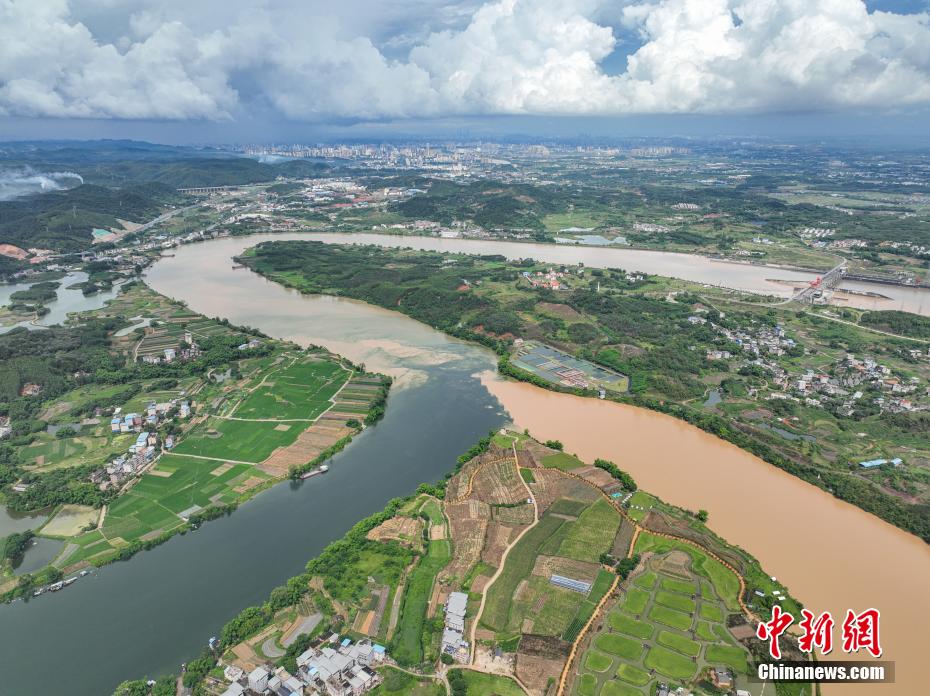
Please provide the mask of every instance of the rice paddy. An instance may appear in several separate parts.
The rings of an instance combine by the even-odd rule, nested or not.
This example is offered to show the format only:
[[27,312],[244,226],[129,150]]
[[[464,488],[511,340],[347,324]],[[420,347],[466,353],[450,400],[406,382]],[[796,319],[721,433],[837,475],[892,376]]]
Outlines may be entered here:
[[[601,626],[591,638],[579,664],[579,672],[570,692],[577,696],[647,696],[656,692],[658,684],[666,684],[672,691],[679,686],[692,691],[713,667],[727,668],[733,672],[739,687],[757,695],[760,685],[748,682],[749,654],[726,627],[727,605],[736,598],[722,595],[732,589],[721,574],[708,572],[710,558],[698,552],[692,557],[675,548],[656,552],[623,584],[620,598],[607,609]],[[664,540],[644,532],[639,538],[646,537],[637,549],[654,549]]]

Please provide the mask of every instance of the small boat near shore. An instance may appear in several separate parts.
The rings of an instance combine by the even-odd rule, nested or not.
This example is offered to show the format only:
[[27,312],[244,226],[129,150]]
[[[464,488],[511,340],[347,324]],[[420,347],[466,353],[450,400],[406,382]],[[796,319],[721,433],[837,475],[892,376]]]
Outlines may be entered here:
[[312,470],[301,475],[300,478],[301,480],[305,480],[317,475],[326,473],[329,469],[329,466],[324,464],[317,469]]

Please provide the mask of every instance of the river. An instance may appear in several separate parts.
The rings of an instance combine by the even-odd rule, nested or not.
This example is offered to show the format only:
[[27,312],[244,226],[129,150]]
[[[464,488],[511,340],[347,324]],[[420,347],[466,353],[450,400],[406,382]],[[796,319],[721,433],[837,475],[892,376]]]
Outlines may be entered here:
[[[333,243],[364,243],[387,247],[407,247],[415,249],[476,254],[500,254],[511,260],[525,258],[556,264],[581,264],[596,268],[617,268],[787,298],[793,294],[792,286],[802,287],[818,277],[813,273],[755,264],[724,261],[694,254],[623,248],[539,243],[363,233],[310,233],[305,238]],[[865,309],[894,310],[930,315],[930,290],[903,286],[884,285],[854,281],[843,281],[834,296],[834,304]],[[863,293],[877,293],[880,297]]]
[[[35,322],[25,321],[0,328],[0,333],[4,333],[16,327],[24,327],[31,329],[51,326],[66,321],[69,313],[82,312],[98,309],[118,294],[119,289],[117,285],[108,290],[85,296],[81,289],[70,286],[84,282],[88,279],[88,274],[82,271],[75,271],[56,281],[61,284],[57,291],[57,298],[45,304],[49,312]],[[0,284],[0,307],[10,303],[10,297],[14,292],[27,289],[36,283],[34,282]]]
[[[230,257],[264,239],[302,238],[307,235],[258,235],[185,246],[150,269],[147,281],[159,292],[185,301],[196,311],[256,327],[275,337],[322,345],[398,378],[384,419],[338,455],[330,473],[295,486],[286,482],[260,495],[233,514],[126,562],[104,568],[65,591],[0,609],[0,675],[28,675],[30,690],[99,696],[123,679],[167,672],[194,654],[241,608],[258,602],[333,539],[394,496],[411,492],[419,482],[437,480],[478,437],[510,418],[539,437],[556,438],[584,458],[608,457],[635,475],[643,487],[678,505],[709,510],[712,529],[750,551],[804,603],[816,611],[880,608],[885,658],[897,661],[897,685],[824,689],[827,694],[920,693],[925,685],[923,624],[930,616],[930,548],[921,541],[689,425],[663,415],[613,403],[564,395],[501,380],[494,372],[494,356],[482,348],[456,341],[396,313],[345,299],[302,296],[242,269],[233,271]],[[0,694],[20,694],[5,677],[0,684]]]

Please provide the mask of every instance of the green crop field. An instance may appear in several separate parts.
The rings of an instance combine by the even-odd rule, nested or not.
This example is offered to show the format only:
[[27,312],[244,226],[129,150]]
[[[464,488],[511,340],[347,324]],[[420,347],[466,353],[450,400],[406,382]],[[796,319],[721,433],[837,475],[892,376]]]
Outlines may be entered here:
[[620,665],[617,671],[617,677],[625,681],[635,685],[640,686],[647,684],[650,680],[649,673],[630,664],[625,663]]
[[263,380],[243,400],[234,411],[236,418],[273,419],[314,419],[330,407],[332,398],[348,379],[349,373],[335,362],[314,360],[306,362],[299,362],[282,369],[274,370],[263,376]]
[[609,654],[622,657],[628,660],[636,660],[641,654],[643,649],[641,641],[616,634],[602,634],[595,639],[594,644],[599,650]]
[[[677,562],[669,567],[666,553],[659,553],[643,561],[645,567],[638,570],[632,582],[626,582],[627,590],[607,612],[605,621],[597,628],[587,651],[582,657],[580,674],[571,693],[579,696],[637,692],[644,696],[655,692],[660,682],[679,683],[687,689],[701,689],[693,680],[708,667],[729,666],[737,677],[737,687],[746,688],[755,694],[757,690],[749,684],[749,654],[735,639],[723,622],[726,613],[723,600],[717,593],[715,584],[706,576],[706,557],[691,558],[691,567],[682,568]],[[695,621],[696,607],[705,608],[704,613],[720,619]],[[594,651],[598,655],[591,664],[585,658]],[[604,657],[611,659],[610,667],[605,665]]]
[[695,602],[691,599],[682,595],[659,590],[655,596],[655,601],[659,604],[682,612],[692,614],[695,610]]
[[640,639],[647,639],[651,637],[654,631],[653,627],[650,623],[637,620],[623,614],[618,611],[613,611],[608,617],[608,624],[615,630]]
[[744,672],[748,671],[747,654],[742,648],[732,646],[712,645],[707,648],[707,660],[711,662],[724,664],[739,672]]
[[599,652],[592,650],[587,652],[584,665],[586,669],[596,672],[604,672],[611,666],[612,662],[611,658]]
[[590,674],[582,674],[576,687],[576,693],[580,696],[596,696],[598,683],[596,677]]
[[586,509],[587,504],[582,501],[566,498],[559,498],[550,506],[547,512],[551,514],[557,514],[577,517]]
[[516,614],[525,615],[531,615],[537,598],[545,597],[545,602],[541,610],[533,616],[533,632],[546,635],[560,635],[567,629],[585,601],[584,595],[573,591],[551,585],[546,578],[538,577],[532,577],[529,582],[529,591],[525,601],[515,603]]
[[584,510],[577,521],[571,524],[565,537],[560,545],[558,555],[570,558],[595,562],[604,553],[610,550],[620,522],[620,514],[613,505],[601,498]]
[[601,696],[643,696],[643,692],[639,689],[633,687],[625,683],[617,681],[610,681],[605,684],[600,692]]
[[700,644],[696,641],[690,639],[680,634],[664,630],[658,633],[657,642],[661,645],[670,648],[678,652],[691,657],[697,656],[700,652]]
[[426,514],[432,524],[443,524],[444,520],[443,514],[437,501],[431,499],[427,499],[420,509],[420,512]]
[[724,613],[718,606],[702,603],[699,611],[700,617],[713,621],[723,621],[724,617]]
[[640,615],[645,609],[650,597],[649,593],[643,590],[635,588],[631,588],[626,594],[622,607],[624,611],[633,615]]
[[58,562],[60,566],[68,565],[84,560],[93,560],[96,555],[108,556],[107,552],[117,550],[123,544],[165,532],[185,524],[179,513],[210,506],[214,501],[229,503],[236,501],[240,495],[232,489],[248,477],[267,479],[268,475],[248,465],[221,466],[219,462],[180,456],[172,453],[163,455],[153,473],[146,474],[127,492],[109,506],[102,530],[80,535],[71,541],[79,547]]
[[712,641],[716,640],[716,635],[711,627],[711,624],[704,621],[698,621],[696,628],[696,634],[698,638],[704,641]]
[[542,547],[548,540],[559,532],[565,523],[563,519],[547,514],[542,517],[537,525],[524,535],[512,549],[508,556],[501,575],[486,591],[487,597],[484,611],[481,618],[482,623],[496,631],[507,631],[511,624],[512,602],[514,594],[520,581],[529,576]]
[[569,454],[563,452],[559,452],[542,458],[542,462],[545,467],[556,468],[565,471],[569,471],[584,466],[582,462],[575,457]]
[[425,628],[427,620],[426,614],[434,582],[437,575],[448,562],[451,556],[451,550],[448,540],[434,540],[429,543],[426,555],[422,557],[410,575],[405,590],[401,614],[394,640],[395,644],[393,655],[400,664],[409,665],[419,664],[426,658],[431,647],[433,632]]
[[252,421],[236,421],[210,417],[205,423],[198,426],[173,450],[174,453],[195,455],[220,460],[231,460],[258,464],[265,460],[276,448],[291,444],[304,429],[306,424],[298,423],[279,424],[274,422]]
[[508,677],[463,669],[458,671],[467,686],[466,696],[524,696],[524,691],[518,684]]
[[661,584],[662,589],[681,594],[694,595],[697,590],[697,584],[690,581],[686,581],[675,578],[667,577],[662,577]]
[[660,553],[672,550],[679,550],[688,554],[692,560],[692,567],[695,572],[711,581],[717,594],[723,599],[727,607],[735,612],[739,610],[738,596],[739,592],[739,581],[735,574],[729,569],[700,550],[689,544],[649,534],[644,532],[637,539],[635,553],[643,553],[649,551]]
[[644,663],[647,668],[654,669],[661,674],[672,679],[685,680],[692,678],[696,671],[696,667],[692,660],[677,653],[660,647],[654,646],[649,650]]
[[659,605],[654,605],[649,613],[649,618],[663,625],[683,630],[690,628],[691,624],[691,616]]

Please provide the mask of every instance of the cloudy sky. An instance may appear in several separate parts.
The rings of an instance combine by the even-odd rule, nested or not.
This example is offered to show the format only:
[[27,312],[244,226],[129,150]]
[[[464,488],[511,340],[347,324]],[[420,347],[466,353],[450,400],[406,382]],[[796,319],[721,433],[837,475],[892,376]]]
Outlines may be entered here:
[[94,137],[122,134],[174,140],[239,139],[265,141],[322,133],[449,131],[609,129],[662,123],[673,129],[701,123],[738,129],[817,124],[824,130],[866,128],[926,132],[930,111],[930,8],[925,0],[461,0],[31,0],[0,0],[0,137]]

